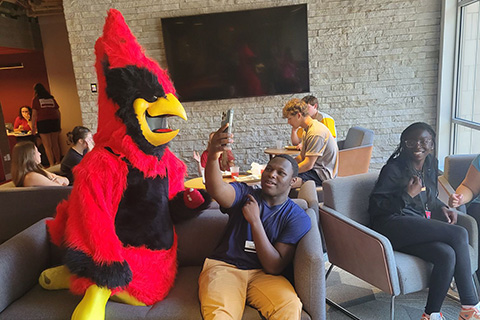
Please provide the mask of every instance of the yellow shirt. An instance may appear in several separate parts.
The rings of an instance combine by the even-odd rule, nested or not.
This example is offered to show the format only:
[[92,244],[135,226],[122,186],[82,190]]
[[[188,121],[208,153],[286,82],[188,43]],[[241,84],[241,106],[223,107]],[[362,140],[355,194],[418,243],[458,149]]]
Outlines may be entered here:
[[[315,119],[322,123],[328,128],[332,135],[335,140],[337,138],[337,134],[335,126],[335,122],[333,118],[329,115],[325,113],[321,112],[317,112],[316,116],[312,119]],[[297,135],[301,140],[304,132],[303,128],[299,127],[297,131]]]

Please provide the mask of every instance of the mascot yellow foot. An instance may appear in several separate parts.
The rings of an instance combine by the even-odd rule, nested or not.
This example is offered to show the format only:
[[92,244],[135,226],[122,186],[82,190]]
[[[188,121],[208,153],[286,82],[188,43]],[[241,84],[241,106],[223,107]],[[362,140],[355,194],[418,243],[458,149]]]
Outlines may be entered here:
[[105,310],[106,304],[111,294],[111,290],[104,287],[100,287],[96,285],[91,285],[87,290],[83,298],[74,311],[71,320],[105,320]]
[[146,306],[146,304],[138,300],[126,292],[125,291],[117,293],[111,297],[111,300],[114,301],[135,306]]
[[42,272],[39,278],[39,283],[44,289],[48,290],[69,289],[70,285],[70,280],[71,274],[69,269],[64,265],[56,267],[47,269]]

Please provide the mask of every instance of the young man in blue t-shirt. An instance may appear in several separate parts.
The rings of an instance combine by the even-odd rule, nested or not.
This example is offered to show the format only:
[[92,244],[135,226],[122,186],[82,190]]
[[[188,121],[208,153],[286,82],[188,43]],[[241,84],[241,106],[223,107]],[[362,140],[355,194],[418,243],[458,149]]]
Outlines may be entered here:
[[224,133],[226,125],[215,133],[210,144],[207,163],[205,169],[205,177],[207,190],[229,216],[229,221],[222,239],[212,255],[206,259],[199,280],[199,295],[203,319],[242,319],[245,303],[259,310],[266,319],[300,319],[302,305],[292,285],[280,274],[293,258],[298,241],[310,230],[311,222],[307,214],[288,197],[291,186],[296,180],[298,166],[295,160],[288,156],[278,156],[270,160],[262,174],[260,190],[241,183],[226,184],[223,180],[217,159],[223,151],[231,148],[227,145],[233,142],[232,134]]

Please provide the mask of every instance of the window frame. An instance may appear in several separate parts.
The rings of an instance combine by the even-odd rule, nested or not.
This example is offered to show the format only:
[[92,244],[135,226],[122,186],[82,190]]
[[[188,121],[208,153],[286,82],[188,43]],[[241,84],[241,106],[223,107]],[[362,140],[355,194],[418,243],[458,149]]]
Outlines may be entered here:
[[445,156],[455,153],[455,148],[457,136],[455,130],[456,126],[463,126],[475,130],[480,130],[480,123],[475,122],[460,118],[457,118],[458,108],[458,94],[460,74],[459,69],[461,65],[460,38],[462,18],[462,8],[476,2],[480,2],[480,0],[444,0],[442,8],[441,34],[439,72],[438,106],[437,121],[437,157],[439,161],[439,168],[443,169]]

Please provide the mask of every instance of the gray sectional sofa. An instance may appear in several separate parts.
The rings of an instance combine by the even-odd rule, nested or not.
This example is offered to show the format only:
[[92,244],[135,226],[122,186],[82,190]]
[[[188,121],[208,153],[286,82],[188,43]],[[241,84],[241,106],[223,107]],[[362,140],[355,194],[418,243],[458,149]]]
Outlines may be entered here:
[[[1,236],[10,239],[0,245],[0,313],[0,319],[69,319],[81,297],[75,296],[66,290],[46,291],[39,286],[37,280],[41,272],[48,267],[61,263],[59,250],[49,242],[44,219],[35,223],[33,217],[47,216],[52,214],[51,208],[63,194],[52,189],[47,191],[38,190],[38,194],[25,195],[25,200],[20,201],[19,206],[12,206],[9,210],[9,222],[19,233],[10,238],[11,232],[4,235],[2,230]],[[177,226],[178,240],[178,254],[179,270],[174,287],[165,300],[148,307],[131,306],[109,300],[106,309],[106,319],[177,319],[188,320],[201,319],[198,297],[198,278],[204,259],[214,248],[221,236],[227,221],[227,216],[221,213],[214,205],[201,215]],[[293,274],[296,290],[304,305],[301,319],[325,319],[325,273],[321,239],[317,225],[318,207],[314,185],[306,184],[299,195],[298,203],[304,208],[311,218],[313,227],[299,243],[293,262]],[[44,205],[51,200],[50,208],[41,207],[30,211],[39,211],[23,222],[25,212],[19,213],[22,202],[27,203],[26,198],[43,199]],[[257,311],[247,306],[242,319],[262,319]],[[52,192],[49,197],[43,192]],[[33,224],[25,229],[26,224]]]

